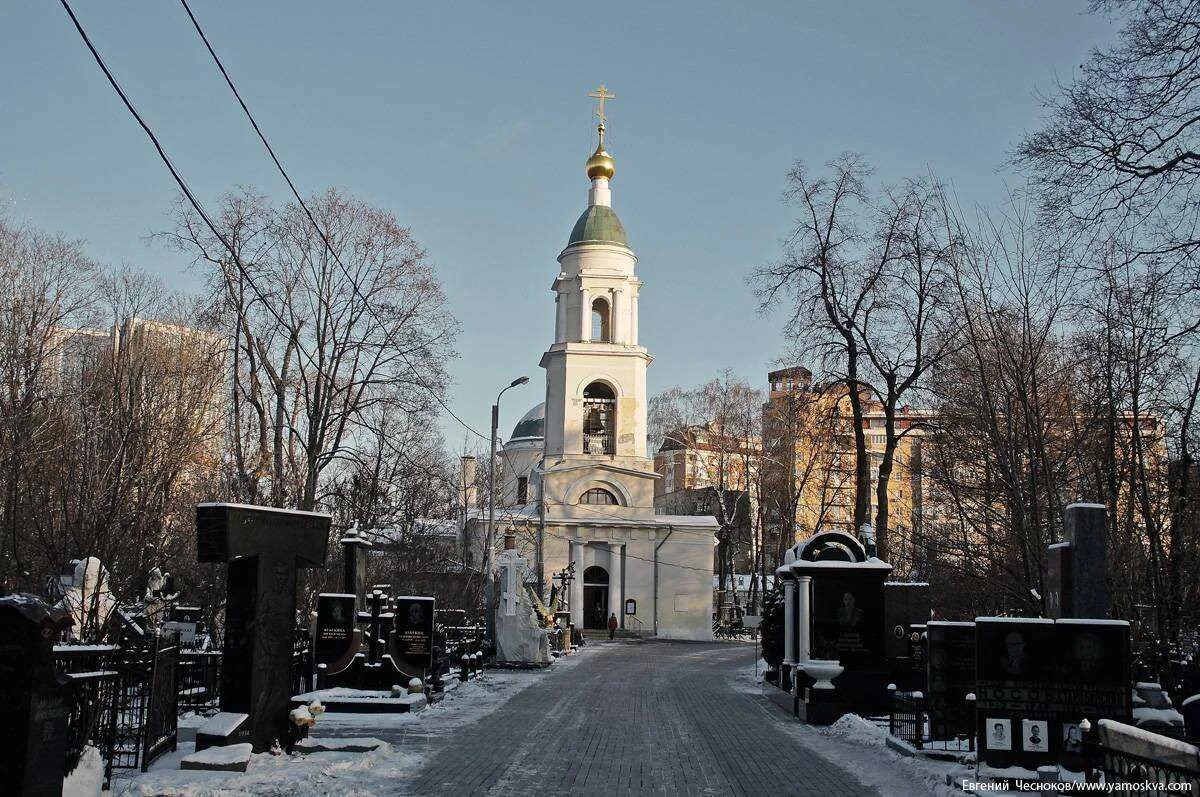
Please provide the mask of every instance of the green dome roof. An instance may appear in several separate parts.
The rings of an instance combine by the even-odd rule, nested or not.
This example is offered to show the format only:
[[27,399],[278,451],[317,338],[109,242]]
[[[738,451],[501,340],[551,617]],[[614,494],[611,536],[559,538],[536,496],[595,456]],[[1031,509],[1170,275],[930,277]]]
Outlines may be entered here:
[[592,205],[580,216],[571,232],[567,246],[589,243],[597,243],[614,244],[629,247],[628,238],[619,219],[611,207],[600,205]]

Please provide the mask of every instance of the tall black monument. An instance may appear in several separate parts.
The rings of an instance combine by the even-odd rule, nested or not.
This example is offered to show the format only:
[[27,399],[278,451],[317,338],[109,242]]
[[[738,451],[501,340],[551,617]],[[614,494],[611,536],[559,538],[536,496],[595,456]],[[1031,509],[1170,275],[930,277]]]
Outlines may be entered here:
[[70,685],[67,678],[56,671],[51,645],[72,621],[65,613],[53,610],[33,595],[16,594],[0,597],[0,705],[5,706],[5,741],[0,746],[0,792],[43,797],[57,797],[62,794],[64,764],[67,748]]
[[288,711],[294,682],[291,671],[296,621],[297,569],[325,566],[330,517],[323,514],[235,504],[199,504],[196,509],[198,561],[228,563],[224,646],[221,676],[221,711],[249,714],[248,738],[257,752],[269,749],[274,739],[286,744],[289,736]]

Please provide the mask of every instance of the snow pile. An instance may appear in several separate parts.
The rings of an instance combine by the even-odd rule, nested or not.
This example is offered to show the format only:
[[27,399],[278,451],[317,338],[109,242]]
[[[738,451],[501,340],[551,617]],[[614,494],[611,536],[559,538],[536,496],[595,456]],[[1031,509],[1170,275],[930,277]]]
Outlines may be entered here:
[[83,753],[77,766],[64,780],[62,793],[63,797],[101,797],[104,773],[104,762],[97,747],[87,747]]

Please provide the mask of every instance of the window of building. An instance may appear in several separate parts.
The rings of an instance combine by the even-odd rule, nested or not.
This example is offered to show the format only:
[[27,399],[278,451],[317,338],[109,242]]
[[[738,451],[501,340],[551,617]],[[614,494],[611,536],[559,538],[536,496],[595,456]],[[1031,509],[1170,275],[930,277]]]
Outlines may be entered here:
[[675,491],[675,466],[673,461],[669,461],[665,469],[664,488],[664,493],[670,493]]
[[579,502],[580,504],[603,505],[619,505],[615,496],[607,490],[602,488],[591,488],[582,495]]
[[528,502],[528,478],[524,476],[517,477],[517,494],[516,499],[518,504],[524,504]]
[[584,389],[583,454],[614,454],[616,433],[616,398],[610,386],[600,382],[593,382]]
[[592,327],[591,340],[599,342],[611,342],[610,308],[607,300],[603,298],[596,298],[592,303]]

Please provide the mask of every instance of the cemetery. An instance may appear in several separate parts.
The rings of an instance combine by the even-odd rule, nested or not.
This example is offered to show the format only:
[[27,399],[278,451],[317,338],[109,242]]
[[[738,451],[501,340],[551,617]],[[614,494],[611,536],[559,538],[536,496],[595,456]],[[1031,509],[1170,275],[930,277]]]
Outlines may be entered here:
[[[73,778],[88,783],[83,793],[95,793],[169,758],[182,772],[245,773],[273,758],[263,777],[288,779],[287,761],[337,761],[387,752],[389,745],[370,735],[371,729],[390,728],[500,668],[543,668],[573,651],[570,628],[555,627],[556,618],[525,585],[531,573],[511,540],[497,562],[499,589],[496,645],[486,645],[483,625],[464,608],[439,609],[434,596],[390,594],[389,584],[367,586],[372,543],[354,530],[332,538],[329,515],[238,504],[201,504],[196,507],[196,553],[198,562],[216,563],[226,571],[220,632],[206,625],[207,611],[175,593],[170,579],[154,572],[140,601],[122,601],[107,588],[106,571],[97,559],[70,563],[59,580],[62,598],[57,604],[30,594],[0,596],[0,687],[21,731],[2,749],[4,782],[19,784],[17,794],[58,796]],[[299,576],[305,570],[324,569],[333,557],[341,560],[341,592],[318,593],[306,621],[298,591]],[[323,725],[335,728],[332,736],[318,735]]]
[[776,573],[783,586],[763,620],[763,652],[768,668],[761,685],[764,696],[800,722],[818,726],[843,725],[855,714],[886,735],[887,746],[898,755],[944,762],[946,782],[969,790],[979,783],[1005,787],[1052,783],[1200,784],[1200,639],[1181,650],[1134,649],[1129,619],[1113,617],[1105,581],[1105,505],[1075,503],[1065,509],[1063,542],[1049,546],[1049,616],[993,616],[943,620],[929,603],[926,584],[888,581],[890,566],[876,558],[869,527],[857,536],[842,532],[821,532],[791,548]]

